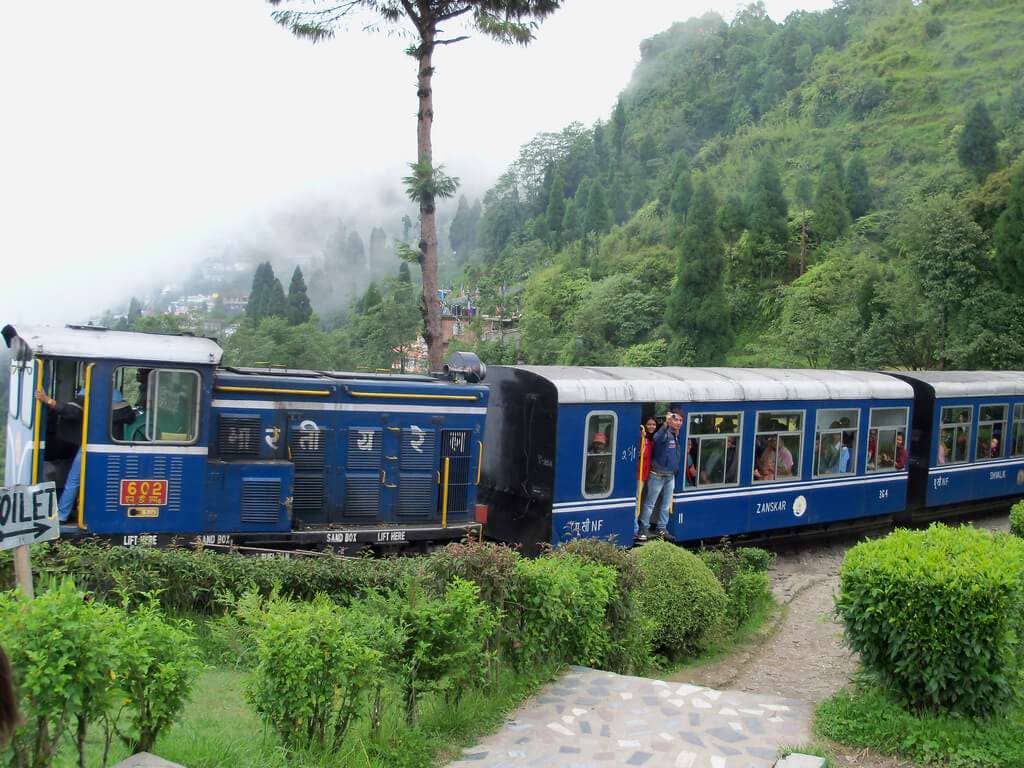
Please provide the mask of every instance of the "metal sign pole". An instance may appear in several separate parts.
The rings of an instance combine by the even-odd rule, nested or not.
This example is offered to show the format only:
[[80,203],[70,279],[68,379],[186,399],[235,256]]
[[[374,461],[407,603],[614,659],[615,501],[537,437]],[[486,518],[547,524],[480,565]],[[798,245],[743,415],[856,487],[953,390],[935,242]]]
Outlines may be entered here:
[[34,599],[34,592],[33,579],[30,562],[29,549],[29,545],[21,545],[14,548],[13,553],[13,560],[17,584],[27,598]]

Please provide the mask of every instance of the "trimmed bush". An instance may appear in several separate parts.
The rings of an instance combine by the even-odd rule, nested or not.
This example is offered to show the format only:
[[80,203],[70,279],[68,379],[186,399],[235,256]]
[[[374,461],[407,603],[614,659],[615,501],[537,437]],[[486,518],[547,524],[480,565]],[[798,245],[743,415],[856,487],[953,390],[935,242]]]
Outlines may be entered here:
[[609,640],[607,652],[600,664],[600,668],[624,674],[636,674],[645,671],[651,664],[654,623],[643,615],[636,597],[636,591],[642,582],[643,577],[635,559],[630,552],[607,541],[593,538],[571,540],[556,551],[556,556],[569,555],[612,568],[616,574],[616,584],[607,605],[605,617],[605,625]]
[[450,544],[431,555],[426,561],[425,575],[439,593],[456,577],[469,581],[477,585],[481,599],[502,611],[513,588],[517,564],[521,556],[514,550],[507,546],[468,539],[463,542]]
[[605,618],[615,587],[617,576],[612,568],[589,561],[575,555],[567,555],[518,561],[516,568],[517,577],[506,625],[510,656],[520,669],[533,662],[561,662],[597,666],[607,656],[610,643]]
[[718,635],[726,618],[728,601],[725,591],[713,573],[697,555],[665,542],[652,542],[632,552],[644,577],[637,593],[642,612],[655,626],[654,642],[655,650],[672,660],[701,652]]
[[720,582],[728,598],[728,617],[733,628],[744,624],[758,608],[772,601],[770,580],[765,572],[774,564],[775,554],[762,549],[749,547],[733,549],[726,546],[712,549],[700,549],[698,555]]
[[1010,700],[1020,686],[1024,645],[1024,543],[1016,538],[967,527],[953,528],[935,524],[926,531],[896,531],[884,539],[862,543],[848,551],[842,567],[837,609],[844,622],[848,645],[860,654],[863,664],[906,705],[917,710],[949,711],[971,715],[988,715]]
[[767,573],[747,570],[740,570],[726,587],[729,606],[728,611],[729,619],[734,627],[739,627],[746,623],[757,610],[772,601],[771,586]]
[[1010,529],[1013,534],[1019,537],[1024,537],[1024,500],[1013,505],[1010,512]]

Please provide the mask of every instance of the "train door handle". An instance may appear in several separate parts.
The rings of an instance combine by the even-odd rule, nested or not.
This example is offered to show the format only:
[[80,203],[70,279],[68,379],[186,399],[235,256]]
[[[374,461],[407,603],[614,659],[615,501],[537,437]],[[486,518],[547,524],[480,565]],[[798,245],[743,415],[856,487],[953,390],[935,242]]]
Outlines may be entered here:
[[385,455],[384,458],[386,460],[397,460],[399,456],[395,456]]
[[384,487],[389,488],[398,488],[397,484],[387,483],[386,478],[386,470],[382,469],[380,472],[380,482]]

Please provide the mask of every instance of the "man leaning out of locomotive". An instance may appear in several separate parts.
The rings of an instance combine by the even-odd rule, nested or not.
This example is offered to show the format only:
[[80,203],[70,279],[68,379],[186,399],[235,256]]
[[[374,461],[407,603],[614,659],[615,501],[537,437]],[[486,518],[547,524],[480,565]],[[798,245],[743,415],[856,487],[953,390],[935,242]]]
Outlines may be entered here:
[[635,526],[635,534],[637,541],[646,541],[654,505],[661,495],[656,534],[664,538],[671,538],[667,531],[668,523],[675,483],[675,476],[678,471],[682,456],[682,447],[679,440],[679,432],[683,419],[678,413],[671,411],[666,414],[664,423],[654,436],[650,477],[647,482],[647,495],[642,508],[639,524]]

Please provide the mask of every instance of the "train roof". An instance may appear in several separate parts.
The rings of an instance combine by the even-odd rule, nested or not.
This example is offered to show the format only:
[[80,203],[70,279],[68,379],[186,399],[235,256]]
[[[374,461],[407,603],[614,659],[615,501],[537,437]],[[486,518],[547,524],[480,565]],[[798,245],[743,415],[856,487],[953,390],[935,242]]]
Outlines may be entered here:
[[3,330],[4,339],[16,358],[23,359],[32,356],[63,357],[81,359],[106,359],[187,364],[218,364],[223,354],[222,348],[212,339],[185,335],[116,331],[97,326],[27,326],[17,330],[8,325]]
[[700,402],[859,399],[912,399],[913,391],[909,384],[886,374],[866,371],[846,371],[799,369],[663,367],[659,368],[613,367],[514,366],[549,381],[557,388],[559,403],[646,402]]
[[274,367],[256,367],[226,366],[220,371],[245,376],[270,376],[296,380],[321,379],[344,380],[369,380],[402,381],[425,383],[444,383],[431,376],[416,374],[396,374],[381,372],[369,372],[323,371],[307,369],[294,369]]
[[930,386],[937,397],[986,396],[1015,396],[1024,395],[1024,372],[1016,371],[914,371],[899,373],[900,377],[909,380],[919,381]]

